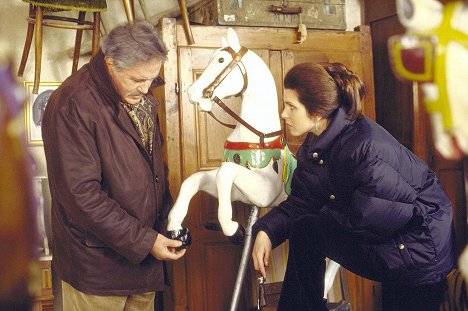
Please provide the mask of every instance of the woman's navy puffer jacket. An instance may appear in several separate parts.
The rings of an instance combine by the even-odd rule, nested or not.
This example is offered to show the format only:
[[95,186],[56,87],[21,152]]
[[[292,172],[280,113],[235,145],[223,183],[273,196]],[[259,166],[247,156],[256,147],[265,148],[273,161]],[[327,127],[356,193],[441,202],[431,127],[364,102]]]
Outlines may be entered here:
[[261,230],[268,233],[274,248],[286,240],[294,220],[305,214],[328,213],[339,223],[343,231],[353,236],[361,244],[373,250],[388,265],[388,278],[409,285],[419,285],[435,283],[444,278],[454,265],[455,259],[453,244],[452,209],[451,204],[434,173],[428,169],[427,165],[402,145],[384,129],[373,121],[363,116],[353,121],[348,120],[344,111],[340,107],[330,118],[331,122],[325,131],[318,137],[309,134],[297,154],[298,165],[293,177],[291,196],[256,222],[253,229],[254,235]]

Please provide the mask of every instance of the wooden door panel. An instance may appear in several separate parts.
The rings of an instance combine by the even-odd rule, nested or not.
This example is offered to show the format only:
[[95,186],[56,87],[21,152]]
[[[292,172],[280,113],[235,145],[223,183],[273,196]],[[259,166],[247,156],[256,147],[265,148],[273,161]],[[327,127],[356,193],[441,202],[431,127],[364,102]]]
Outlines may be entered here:
[[387,49],[387,40],[390,36],[403,33],[404,29],[398,21],[397,17],[393,15],[371,23],[372,28],[374,55],[374,68],[379,68],[379,73],[374,76],[376,92],[376,101],[379,103],[376,105],[377,121],[393,135],[397,140],[408,148],[412,150],[414,146],[413,137],[413,83],[406,81],[401,81],[396,78],[392,72]]
[[467,212],[466,189],[467,185],[465,180],[468,180],[464,172],[463,161],[451,161],[443,159],[440,155],[437,155],[435,162],[435,171],[440,181],[452,204],[454,219],[453,218],[457,252],[458,255],[466,246],[466,240]]
[[[231,272],[236,271],[239,264],[239,247],[234,247],[229,243],[216,240],[208,241],[203,242],[203,248],[202,252],[204,261],[207,267],[214,267],[211,269],[205,269],[205,279],[207,284],[213,284],[216,286],[212,286],[212,291],[209,290],[204,292],[206,301],[208,302],[204,310],[210,311],[229,310],[230,304],[236,278],[236,275]],[[246,305],[244,301],[242,308],[244,310],[248,310],[250,306]]]

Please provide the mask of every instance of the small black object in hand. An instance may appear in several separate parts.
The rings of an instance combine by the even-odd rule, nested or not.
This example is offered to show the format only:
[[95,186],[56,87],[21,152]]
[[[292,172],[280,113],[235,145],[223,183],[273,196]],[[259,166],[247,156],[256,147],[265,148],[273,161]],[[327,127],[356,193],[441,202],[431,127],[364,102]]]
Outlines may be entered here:
[[166,235],[169,238],[174,240],[178,240],[182,242],[182,245],[176,248],[176,251],[186,248],[192,244],[192,238],[188,228],[181,228],[183,229],[177,230],[168,231]]

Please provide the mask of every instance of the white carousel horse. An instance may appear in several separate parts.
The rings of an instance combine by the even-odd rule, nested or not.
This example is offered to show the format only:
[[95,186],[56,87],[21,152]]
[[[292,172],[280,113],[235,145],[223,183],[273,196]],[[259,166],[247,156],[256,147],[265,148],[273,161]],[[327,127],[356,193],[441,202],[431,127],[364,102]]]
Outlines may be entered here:
[[[215,51],[203,73],[188,89],[189,99],[193,104],[197,104],[202,111],[210,112],[214,103],[218,104],[236,120],[237,124],[226,140],[223,161],[219,167],[213,170],[196,172],[184,180],[175,203],[169,214],[167,229],[172,238],[180,238],[184,243],[188,232],[181,224],[187,214],[191,198],[199,191],[203,191],[219,199],[218,218],[223,233],[235,243],[243,242],[244,229],[232,217],[232,201],[240,201],[256,207],[273,207],[286,199],[290,188],[290,180],[297,163],[283,140],[280,120],[276,87],[273,77],[268,67],[258,55],[240,45],[238,37],[233,29],[229,27],[226,39],[222,37],[222,47]],[[329,261],[325,283],[325,295],[330,289],[339,267],[337,263]],[[240,114],[236,115],[221,100],[225,98],[238,95],[242,97]],[[243,264],[247,254],[246,250],[248,245],[244,245]],[[249,244],[249,230],[245,244]]]
[[197,172],[187,178],[182,184],[179,195],[168,217],[168,231],[181,230],[183,221],[187,213],[190,200],[199,191],[205,192],[219,199],[218,219],[223,232],[227,237],[233,237],[237,233],[242,235],[242,227],[232,219],[232,201],[239,201],[259,207],[273,207],[287,198],[283,179],[289,179],[288,173],[295,167],[295,162],[283,141],[278,106],[277,94],[274,81],[269,69],[259,56],[243,47],[241,47],[236,33],[230,28],[227,35],[227,41],[223,38],[223,47],[215,52],[201,76],[188,88],[189,101],[197,104],[202,111],[210,111],[215,101],[223,106],[221,99],[238,94],[242,95],[242,106],[238,122],[225,143],[225,149],[221,166],[213,170]]
[[426,108],[430,115],[436,149],[440,152],[443,157],[450,159],[459,159],[464,156],[468,155],[468,18],[468,1],[449,2],[444,5],[437,0],[396,0],[399,21],[406,27],[407,33],[402,36],[396,36],[389,40],[391,59],[397,75],[410,80],[420,82],[424,97]]

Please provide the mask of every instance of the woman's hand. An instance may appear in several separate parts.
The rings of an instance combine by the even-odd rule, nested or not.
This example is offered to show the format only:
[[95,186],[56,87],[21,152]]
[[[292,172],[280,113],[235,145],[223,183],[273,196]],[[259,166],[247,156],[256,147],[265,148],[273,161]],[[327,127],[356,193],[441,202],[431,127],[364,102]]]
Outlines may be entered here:
[[252,254],[254,266],[255,270],[260,271],[263,277],[266,279],[266,270],[268,266],[269,259],[271,252],[272,248],[272,244],[270,239],[267,234],[263,231],[259,231],[256,238],[253,248]]

